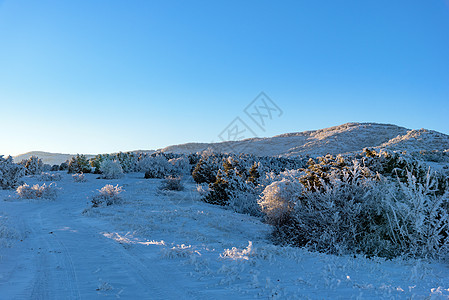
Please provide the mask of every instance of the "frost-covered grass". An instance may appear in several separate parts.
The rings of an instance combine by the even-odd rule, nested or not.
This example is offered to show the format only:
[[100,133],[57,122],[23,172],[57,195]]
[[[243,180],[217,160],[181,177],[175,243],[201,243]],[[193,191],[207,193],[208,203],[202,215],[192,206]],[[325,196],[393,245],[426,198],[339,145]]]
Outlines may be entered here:
[[182,185],[181,178],[179,177],[175,177],[169,176],[171,177],[166,177],[162,182],[160,186],[161,191],[162,190],[177,191],[182,191],[184,188],[183,183]]
[[20,238],[20,234],[18,230],[14,228],[14,226],[9,220],[9,219],[8,215],[2,212],[0,212],[0,248],[11,247],[15,241],[16,241]]
[[58,172],[51,172],[53,173],[46,172],[42,172],[40,176],[40,180],[43,181],[60,181],[62,179],[62,175]]
[[77,174],[73,174],[72,177],[73,181],[78,183],[82,183],[87,181],[87,178],[85,177],[83,173],[75,173]]

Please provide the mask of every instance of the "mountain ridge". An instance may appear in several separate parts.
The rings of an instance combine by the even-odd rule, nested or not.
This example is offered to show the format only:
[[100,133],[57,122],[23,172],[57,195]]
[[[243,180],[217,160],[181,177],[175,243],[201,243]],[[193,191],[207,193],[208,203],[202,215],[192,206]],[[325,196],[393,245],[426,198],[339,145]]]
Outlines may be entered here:
[[[424,129],[410,129],[392,124],[372,123],[359,123],[353,122],[321,129],[300,132],[286,133],[265,138],[257,137],[236,141],[229,141],[214,143],[188,143],[170,146],[156,150],[158,152],[184,154],[201,152],[209,148],[217,152],[247,153],[262,156],[272,156],[291,157],[308,155],[312,156],[356,152],[361,151],[365,148],[384,149],[395,151],[402,150],[410,151],[433,150],[443,151],[449,149],[449,135],[432,130]],[[44,163],[53,164],[59,164],[71,158],[71,154],[54,153],[39,151],[32,151],[13,157],[18,162],[32,155],[40,157]],[[153,150],[138,150],[142,152],[153,152]],[[90,157],[95,155],[86,155]]]

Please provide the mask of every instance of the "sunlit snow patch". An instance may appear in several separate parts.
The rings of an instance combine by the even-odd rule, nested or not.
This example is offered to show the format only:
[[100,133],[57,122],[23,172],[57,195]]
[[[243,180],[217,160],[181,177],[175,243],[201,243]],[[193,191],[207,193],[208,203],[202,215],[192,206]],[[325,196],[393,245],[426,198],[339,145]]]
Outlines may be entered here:
[[103,231],[102,235],[115,241],[124,244],[131,244],[150,245],[154,245],[165,246],[166,244],[163,240],[159,241],[151,240],[142,241],[137,238],[134,237],[133,234],[129,232],[124,235],[120,235],[120,234],[116,232],[108,233]]

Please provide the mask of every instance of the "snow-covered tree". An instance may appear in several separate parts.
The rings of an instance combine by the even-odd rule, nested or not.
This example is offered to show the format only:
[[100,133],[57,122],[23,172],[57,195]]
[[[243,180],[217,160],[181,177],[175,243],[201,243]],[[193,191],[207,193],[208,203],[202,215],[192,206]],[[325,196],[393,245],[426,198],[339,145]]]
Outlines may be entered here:
[[26,171],[26,175],[40,175],[44,169],[44,165],[41,159],[40,159],[36,156],[31,156],[29,159],[20,161],[20,164],[25,167]]
[[173,167],[173,173],[175,173],[178,175],[188,175],[192,172],[190,172],[191,167],[189,163],[189,159],[185,156],[181,156],[183,157],[174,158],[170,159],[169,162]]
[[13,158],[9,155],[6,159],[0,154],[0,189],[8,189],[15,188],[22,183],[21,178],[25,175],[25,171],[24,167],[13,162]]
[[154,156],[148,156],[139,161],[139,170],[145,172],[145,178],[164,178],[173,174],[173,166],[167,159],[164,155],[159,154]]
[[106,159],[101,162],[100,167],[101,177],[105,179],[117,179],[123,177],[123,170],[120,163],[116,160],[115,160]]
[[91,171],[91,167],[85,155],[80,154],[76,154],[78,155],[72,157],[68,164],[68,173],[90,173]]
[[220,167],[216,160],[212,157],[203,157],[205,158],[201,158],[194,168],[192,172],[192,176],[196,183],[200,184],[203,183],[211,183],[215,182],[217,174],[218,171]]

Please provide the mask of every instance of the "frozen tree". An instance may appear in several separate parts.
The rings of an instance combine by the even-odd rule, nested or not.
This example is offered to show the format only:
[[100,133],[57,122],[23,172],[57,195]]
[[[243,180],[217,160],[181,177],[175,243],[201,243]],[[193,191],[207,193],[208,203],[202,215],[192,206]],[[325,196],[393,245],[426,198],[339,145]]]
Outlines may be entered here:
[[101,177],[105,179],[117,179],[123,177],[123,170],[120,163],[116,160],[115,160],[106,159],[101,162],[100,167]]
[[175,173],[178,175],[189,175],[191,170],[191,167],[189,163],[189,159],[185,156],[181,156],[183,157],[174,158],[170,159],[169,162],[173,167],[173,173]]
[[220,166],[214,158],[209,156],[210,157],[205,157],[201,158],[194,168],[192,172],[193,180],[194,178],[195,182],[199,184],[204,183],[213,183],[216,179],[217,173],[220,167]]
[[68,164],[68,173],[90,173],[91,171],[91,167],[85,155],[83,155],[77,154],[76,156],[72,157],[69,163]]
[[27,176],[28,175],[40,175],[44,169],[44,165],[41,159],[40,159],[36,156],[31,156],[29,159],[20,161],[20,164],[25,167]]
[[168,161],[164,155],[159,154],[154,156],[148,156],[143,159],[139,162],[139,169],[145,172],[145,178],[165,178],[165,177],[173,174],[173,165],[170,163]]
[[0,154],[0,188],[4,189],[8,189],[15,188],[21,184],[21,177],[25,175],[25,170],[23,166],[13,163],[13,159],[10,155],[6,159]]

